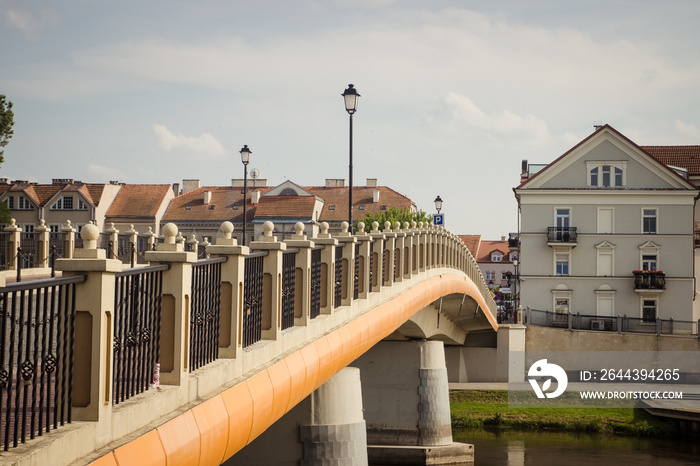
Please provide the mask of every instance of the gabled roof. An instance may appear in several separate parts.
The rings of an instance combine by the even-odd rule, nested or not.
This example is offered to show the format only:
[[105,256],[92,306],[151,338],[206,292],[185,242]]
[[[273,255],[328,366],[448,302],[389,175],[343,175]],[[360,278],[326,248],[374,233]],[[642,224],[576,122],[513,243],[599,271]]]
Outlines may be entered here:
[[679,181],[689,189],[697,189],[693,184],[678,173],[664,164],[621,133],[608,124],[597,128],[594,132],[539,171],[520,183],[515,189],[527,188],[532,184],[536,185],[541,184],[541,180],[547,180],[557,168],[562,165],[569,156],[576,152],[583,146],[593,141],[598,138],[602,138],[611,135],[618,140],[632,148],[632,151],[640,155],[672,179]]
[[470,252],[471,252],[472,256],[476,258],[477,254],[478,254],[479,244],[481,240],[481,235],[457,235],[467,247]]
[[700,176],[700,145],[688,145],[684,146],[641,146],[639,147],[660,162],[668,166],[680,167],[686,169],[690,176]]
[[[411,209],[415,205],[409,198],[385,186],[369,187],[354,186],[353,191],[353,218],[358,219],[370,212],[375,214],[392,207]],[[307,190],[324,201],[324,206],[319,221],[338,222],[348,219],[348,187],[306,187]],[[378,203],[373,203],[373,194],[375,190],[379,191],[379,199]]]
[[494,252],[500,252],[503,256],[503,261],[498,263],[506,263],[510,262],[508,241],[492,240],[482,240],[480,243],[478,253],[475,257],[478,263],[492,263],[491,257]]
[[293,196],[289,195],[269,196],[261,196],[255,212],[255,220],[261,220],[285,218],[313,220],[313,214],[316,201],[316,196]]
[[106,213],[106,217],[154,217],[163,203],[171,189],[171,185],[164,184],[158,185],[123,185]]
[[98,205],[104,189],[104,184],[87,184],[83,183],[77,184],[34,184],[19,183],[2,187],[6,189],[0,189],[0,194],[7,192],[17,192],[25,194],[36,206],[43,207],[53,203],[59,196],[75,192],[81,194],[88,204],[92,206]]
[[[239,187],[226,187],[201,187],[176,197],[171,201],[162,220],[165,221],[210,221],[214,222],[233,221],[243,222],[243,190]],[[247,216],[250,221],[254,217],[255,206],[247,207]],[[204,204],[204,191],[211,191],[211,199],[208,204]],[[272,188],[263,187],[248,190],[249,199],[254,190],[265,192]]]

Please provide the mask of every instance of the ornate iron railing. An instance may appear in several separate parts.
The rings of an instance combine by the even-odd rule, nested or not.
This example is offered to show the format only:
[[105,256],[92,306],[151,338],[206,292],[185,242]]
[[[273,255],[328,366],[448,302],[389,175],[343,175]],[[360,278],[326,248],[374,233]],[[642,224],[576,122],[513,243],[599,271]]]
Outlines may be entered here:
[[220,312],[221,306],[221,263],[226,261],[227,257],[218,257],[209,259],[202,259],[192,265],[192,296],[190,316],[190,368],[195,370],[213,361],[218,357]]
[[353,285],[353,299],[359,299],[360,279],[360,244],[359,242],[355,244],[354,262]]
[[54,279],[38,280],[27,283],[12,283],[0,289],[0,441],[5,451],[37,436],[71,422],[71,407],[72,403],[75,325],[75,285],[86,280],[84,274]]
[[548,243],[577,243],[577,227],[548,227]]
[[155,367],[160,359],[160,341],[162,286],[162,272],[169,269],[169,264],[127,269],[117,273],[115,279],[115,289],[113,346],[114,358],[113,393],[113,404],[117,404],[147,390],[153,378]]
[[244,273],[244,281],[245,285],[244,290],[243,316],[242,337],[242,343],[243,347],[247,347],[261,340],[262,332],[262,310],[263,288],[263,258],[268,252],[257,252],[251,254],[245,258]]
[[310,319],[317,318],[320,314],[321,281],[321,255],[322,247],[316,247],[311,252],[311,267],[310,290]]
[[39,267],[38,260],[38,233],[34,232],[22,232],[20,238],[20,244],[21,252],[18,250],[18,259],[21,263],[21,268],[30,268]]
[[634,279],[634,284],[635,290],[665,290],[666,280],[664,272],[654,271],[648,271],[633,271]]
[[281,329],[284,330],[294,326],[295,308],[296,269],[295,265],[297,249],[293,249],[284,251],[282,261],[282,286],[281,290],[282,294],[281,313]]
[[340,307],[342,303],[342,288],[344,275],[343,272],[343,246],[335,246],[335,265],[334,288],[334,307]]

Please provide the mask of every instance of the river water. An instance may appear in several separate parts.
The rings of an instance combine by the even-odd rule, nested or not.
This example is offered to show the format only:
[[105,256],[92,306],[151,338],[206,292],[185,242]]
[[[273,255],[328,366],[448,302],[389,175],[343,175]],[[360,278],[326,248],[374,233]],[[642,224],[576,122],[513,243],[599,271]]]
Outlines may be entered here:
[[696,465],[700,464],[700,443],[689,438],[677,439],[654,439],[630,437],[595,435],[575,433],[521,432],[517,431],[455,430],[453,434],[454,441],[474,444],[475,462],[464,464],[478,466],[553,466],[557,465],[636,466],[667,466]]

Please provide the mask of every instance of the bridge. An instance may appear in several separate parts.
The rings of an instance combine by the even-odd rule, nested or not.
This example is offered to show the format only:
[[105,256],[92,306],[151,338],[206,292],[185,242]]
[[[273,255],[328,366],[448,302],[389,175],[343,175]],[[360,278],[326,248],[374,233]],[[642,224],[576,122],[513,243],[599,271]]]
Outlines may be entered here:
[[[497,329],[495,306],[474,258],[460,239],[445,230],[422,224],[373,224],[371,233],[349,233],[347,224],[333,237],[324,223],[316,237],[306,238],[303,224],[297,224],[292,239],[282,242],[273,236],[274,224],[266,222],[259,240],[242,247],[232,238],[233,224],[224,221],[216,244],[207,246],[205,259],[179,241],[176,225],[163,227],[164,241],[145,254],[146,265],[128,267],[99,248],[100,233],[92,224],[82,227],[82,246],[69,257],[54,261],[62,277],[7,284],[0,289],[0,364],[1,420],[0,461],[20,465],[220,464],[359,464],[385,459],[412,464],[445,461],[471,454],[470,446],[452,443],[444,345],[462,348],[472,335],[495,339]],[[458,353],[456,367],[464,372],[464,353]],[[509,370],[507,359],[504,368],[482,367],[481,371]],[[491,366],[493,359],[486,358],[481,365]]]

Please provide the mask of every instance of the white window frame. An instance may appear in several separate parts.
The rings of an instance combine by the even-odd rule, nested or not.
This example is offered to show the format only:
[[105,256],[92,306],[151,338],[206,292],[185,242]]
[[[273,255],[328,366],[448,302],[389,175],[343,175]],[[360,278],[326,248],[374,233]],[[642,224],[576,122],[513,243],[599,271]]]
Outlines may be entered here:
[[17,210],[32,210],[33,206],[31,202],[26,196],[21,195],[17,197]]
[[6,203],[9,210],[14,210],[14,197],[8,195],[4,200],[5,204]]
[[88,210],[88,204],[81,198],[83,197],[78,197],[78,205],[77,210]]
[[[660,223],[659,218],[659,209],[655,207],[641,207],[641,233],[644,234],[654,235],[658,233]],[[647,217],[645,211],[654,211],[655,227],[653,232],[646,232],[644,223],[646,218],[650,218],[652,217]]]
[[647,242],[639,246],[640,251],[639,258],[639,270],[644,270],[644,256],[652,256],[652,255],[656,257],[656,270],[664,270],[661,266],[661,261],[660,246],[652,242]]
[[657,296],[649,296],[645,295],[640,297],[640,319],[644,319],[644,315],[645,301],[654,301],[654,308],[655,312],[654,319],[652,320],[643,320],[644,323],[651,323],[655,322],[659,314],[659,300]]
[[491,261],[494,262],[502,262],[503,258],[503,255],[499,253],[492,253],[491,257]]
[[[554,225],[558,228],[570,228],[573,222],[572,215],[572,208],[564,206],[556,206],[554,209]],[[564,219],[564,218],[568,219],[566,226],[560,226],[558,221],[560,218]],[[567,216],[561,215],[560,217],[559,212],[561,210],[567,210],[568,212]]]
[[[627,186],[626,173],[627,161],[586,161],[587,177],[587,181],[586,183],[588,187],[603,188],[615,188]],[[611,182],[610,186],[603,186],[603,167],[609,166],[611,170],[610,176],[611,178]],[[620,169],[622,172],[622,184],[618,186],[615,182],[615,169]],[[597,169],[598,169],[596,185],[592,183],[592,170]]]
[[611,316],[615,316],[615,296],[616,290],[595,290],[596,296],[596,315],[601,315],[600,312],[601,307],[600,304],[601,301],[611,301]]
[[[65,195],[67,196],[62,196],[51,206],[50,210],[76,210],[74,207],[74,202],[73,196],[71,196]],[[67,199],[68,198],[72,199],[71,200],[71,207],[66,209],[65,204],[65,199]]]
[[[567,249],[568,250],[555,249],[553,256],[553,276],[571,276],[571,250]],[[560,261],[557,260],[557,256],[561,256],[566,256],[567,270],[567,274],[557,274],[557,265]],[[565,261],[561,261],[562,263]]]

